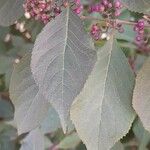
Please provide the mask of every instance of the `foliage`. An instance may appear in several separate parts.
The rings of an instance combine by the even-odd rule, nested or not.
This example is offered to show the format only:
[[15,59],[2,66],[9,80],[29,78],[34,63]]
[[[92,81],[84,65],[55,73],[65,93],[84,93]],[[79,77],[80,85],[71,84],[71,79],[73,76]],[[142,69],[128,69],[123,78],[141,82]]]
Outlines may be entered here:
[[134,150],[132,149],[146,150],[150,149],[150,94],[149,90],[150,84],[150,0],[94,0],[91,2],[86,0],[2,0],[0,2],[0,150],[85,150]]

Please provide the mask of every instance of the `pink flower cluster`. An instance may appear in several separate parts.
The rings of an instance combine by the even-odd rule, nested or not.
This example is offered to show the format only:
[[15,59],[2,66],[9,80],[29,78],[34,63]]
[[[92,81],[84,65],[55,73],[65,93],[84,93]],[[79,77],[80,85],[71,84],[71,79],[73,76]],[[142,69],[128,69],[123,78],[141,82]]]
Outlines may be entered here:
[[37,20],[39,20],[46,24],[47,23],[52,19],[50,18],[53,18],[59,14],[60,14],[61,10],[61,8],[59,4],[58,4],[56,0],[26,0],[23,6],[25,10],[25,12],[27,12],[32,16],[30,17],[34,17]]

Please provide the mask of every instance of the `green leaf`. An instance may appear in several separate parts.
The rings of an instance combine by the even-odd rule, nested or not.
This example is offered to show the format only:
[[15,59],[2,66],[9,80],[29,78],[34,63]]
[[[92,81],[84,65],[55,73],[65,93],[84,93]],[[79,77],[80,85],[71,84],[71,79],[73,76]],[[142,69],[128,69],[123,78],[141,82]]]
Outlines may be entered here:
[[129,10],[141,13],[149,13],[150,11],[150,1],[148,0],[122,0],[123,3]]
[[8,119],[12,119],[13,117],[13,107],[9,101],[5,100],[0,97],[0,118]]
[[8,26],[11,25],[18,19],[23,15],[23,4],[24,0],[0,0],[0,25],[4,26]]
[[124,147],[122,143],[121,142],[117,142],[111,150],[124,150]]
[[48,114],[44,120],[41,124],[41,130],[45,133],[50,133],[55,131],[59,128],[61,128],[60,120],[58,114],[55,109],[51,106],[50,105],[48,112]]
[[16,60],[12,57],[7,56],[3,55],[0,55],[0,74],[4,74],[8,72],[7,71],[11,69],[14,63],[14,60]]
[[29,133],[26,138],[22,141],[22,145],[20,150],[44,150],[44,146],[45,148],[44,143],[45,138],[44,140],[44,134],[40,131],[41,130],[37,128],[37,129],[34,130]]
[[31,20],[27,22],[26,21],[25,28],[27,28],[30,32],[32,33],[30,33],[32,37],[32,41],[35,41],[37,36],[41,31],[44,26],[46,26],[41,22],[37,21],[33,19]]
[[134,42],[135,34],[136,36],[134,29],[133,31],[133,26],[125,25],[123,26],[124,30],[124,33],[119,33],[118,31],[117,36],[116,38],[119,39],[125,40],[131,43],[132,42]]
[[142,68],[137,75],[135,87],[133,95],[133,106],[135,110],[143,124],[144,128],[148,130],[149,132],[150,130],[150,112],[149,114],[150,106],[150,91],[149,93],[150,85],[150,58],[148,58],[148,59],[144,64]]
[[72,149],[76,147],[78,144],[79,146],[79,144],[81,141],[77,134],[78,133],[74,133],[66,137],[58,144],[58,148],[61,149]]
[[138,54],[137,55],[135,62],[135,69],[137,73],[139,70],[140,70],[147,58],[147,56]]
[[[6,33],[7,35],[10,31],[10,28],[8,27],[4,27],[0,26],[0,33],[1,37],[0,35],[0,40],[4,41],[4,38],[6,37]],[[0,3],[1,3],[1,2],[0,1]]]
[[150,133],[144,129],[144,128],[140,120],[138,118],[134,124],[133,129],[133,131],[138,140],[140,144],[138,150],[146,150],[146,147],[150,141]]
[[69,113],[70,107],[74,99],[79,93],[83,87],[85,82],[93,67],[95,63],[96,59],[96,51],[91,48],[91,44],[89,39],[85,33],[83,27],[82,22],[79,17],[75,14],[67,7],[61,14],[61,15],[57,16],[55,20],[47,24],[39,35],[35,43],[32,55],[31,64],[31,69],[36,82],[39,86],[39,88],[43,93],[43,94],[51,103],[58,113],[60,117],[64,132],[68,131],[67,130],[67,121],[69,117]]
[[113,36],[112,36],[110,40],[105,44],[103,48],[98,51],[98,59],[94,68],[92,72],[87,81],[83,90],[76,99],[71,108],[71,118],[80,137],[85,144],[88,150],[108,150],[121,138],[128,132],[135,117],[135,114],[131,104],[133,85],[134,87],[134,76],[130,68],[125,56],[119,47],[117,47],[117,43]]
[[39,91],[39,90],[32,76],[30,68],[30,54],[29,54],[22,58],[20,63],[16,65],[12,74],[10,86],[10,96],[13,103],[15,107],[15,115],[14,117],[16,121],[19,134],[21,134],[29,131],[35,128],[41,124],[42,120],[44,120],[44,119],[48,112],[49,107],[49,103],[48,102]]
[[14,141],[12,140],[15,140],[17,138],[16,129],[15,130],[12,126],[2,123],[1,121],[0,126],[0,149],[3,150],[16,150]]
[[[46,134],[46,133],[50,133],[54,132],[60,128],[61,128],[61,125],[59,116],[55,109],[51,106],[49,106],[48,114],[43,121],[40,126],[42,131]],[[70,120],[69,119],[67,123],[68,129],[68,133],[72,132],[74,130],[74,126]]]

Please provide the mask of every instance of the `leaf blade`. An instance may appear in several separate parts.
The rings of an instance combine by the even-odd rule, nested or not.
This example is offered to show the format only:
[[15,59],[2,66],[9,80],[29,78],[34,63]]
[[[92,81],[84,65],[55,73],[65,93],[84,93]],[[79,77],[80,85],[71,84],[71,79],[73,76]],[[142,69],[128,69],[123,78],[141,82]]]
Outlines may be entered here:
[[133,1],[129,0],[122,0],[122,1],[127,8],[131,11],[142,13],[150,13],[150,9],[148,8],[150,8],[150,4],[149,0],[131,0]]
[[149,78],[150,74],[150,58],[148,58],[148,59],[144,64],[142,68],[137,75],[136,79],[135,90],[134,88],[133,99],[133,106],[141,121],[146,130],[150,131],[150,121],[149,123],[150,116],[148,112],[149,110],[150,105],[149,102],[150,98],[149,94],[150,82]]
[[20,63],[16,65],[12,74],[10,86],[10,97],[15,107],[15,115],[14,117],[16,121],[18,129],[18,133],[21,134],[29,131],[35,128],[40,125],[41,121],[43,120],[47,113],[48,112],[49,104],[48,102],[39,91],[39,90],[32,76],[30,68],[30,59],[31,55],[29,54],[28,54],[24,57],[23,57]]
[[11,25],[18,19],[23,15],[23,4],[24,0],[1,0],[0,3],[0,21],[1,19],[0,24],[2,26],[7,26]]
[[68,7],[65,11],[52,22],[48,24],[40,34],[36,40],[32,55],[31,68],[34,77],[36,82],[39,86],[40,89],[46,98],[50,100],[50,102],[57,111],[60,117],[64,132],[66,132],[67,128],[67,123],[66,123],[68,119],[70,106],[75,97],[76,97],[82,88],[95,62],[96,56],[96,52],[90,46],[87,36],[84,32],[83,28],[82,23],[78,16],[73,13]]
[[[80,137],[86,145],[88,150],[92,149],[93,150],[105,150],[109,149],[123,136],[128,132],[135,117],[135,114],[130,104],[131,104],[132,91],[134,83],[134,78],[133,74],[130,69],[126,59],[124,55],[121,50],[116,47],[117,43],[115,41],[113,36],[106,44],[98,53],[98,59],[92,72],[87,81],[83,90],[76,99],[71,108],[71,119],[75,125],[75,126]],[[124,120],[123,118],[119,116],[124,116]]]
[[44,135],[41,131],[41,130],[37,128],[37,129],[34,130],[29,133],[26,138],[22,141],[22,145],[20,149],[21,150],[30,150],[28,149],[37,150],[44,150],[44,146],[45,148],[44,143]]

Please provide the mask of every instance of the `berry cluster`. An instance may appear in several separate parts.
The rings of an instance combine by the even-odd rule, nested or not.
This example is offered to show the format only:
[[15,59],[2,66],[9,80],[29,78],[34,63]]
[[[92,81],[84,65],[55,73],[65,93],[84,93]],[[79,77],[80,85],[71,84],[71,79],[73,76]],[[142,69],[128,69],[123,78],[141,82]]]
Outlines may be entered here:
[[[121,33],[125,32],[124,31],[123,26],[122,28],[122,24],[114,22],[115,21],[111,21],[111,19],[115,19],[115,18],[120,16],[121,12],[122,4],[120,0],[113,0],[115,1],[109,0],[100,0],[102,1],[95,4],[90,5],[89,8],[89,12],[91,13],[95,12],[100,13],[103,17],[103,18],[107,20],[107,21],[106,25],[108,23],[110,28],[112,28],[116,29]],[[98,40],[102,37],[100,37],[101,33],[99,32],[101,32],[100,28],[99,28],[94,24],[91,28],[91,34],[94,40]]]
[[142,20],[140,20],[135,24],[134,29],[134,30],[136,33],[137,34],[135,39],[137,43],[142,43],[144,40],[144,30],[145,24],[144,20],[140,19]]
[[119,33],[123,33],[124,31],[123,25],[121,23],[117,23],[115,26],[115,27],[118,31]]
[[74,0],[74,4],[76,5],[74,9],[74,12],[79,15],[83,10],[83,5],[81,4],[81,0]]
[[99,40],[101,35],[101,29],[98,24],[93,24],[91,28],[91,32],[90,30],[91,35],[94,40]]
[[50,18],[53,18],[57,16],[57,15],[61,13],[61,8],[62,4],[60,4],[59,0],[26,0],[23,6],[24,6],[25,12],[29,13],[32,16],[30,17],[34,17],[37,20],[39,20],[46,24],[47,23],[52,19]]
[[103,14],[107,16],[111,16],[109,15],[117,17],[120,15],[120,9],[122,8],[122,4],[121,4],[120,0],[116,0],[113,2],[110,0],[102,0],[101,2],[91,5],[89,9],[91,13],[94,12],[98,12]]

